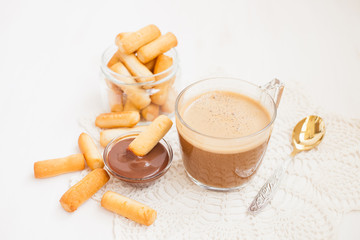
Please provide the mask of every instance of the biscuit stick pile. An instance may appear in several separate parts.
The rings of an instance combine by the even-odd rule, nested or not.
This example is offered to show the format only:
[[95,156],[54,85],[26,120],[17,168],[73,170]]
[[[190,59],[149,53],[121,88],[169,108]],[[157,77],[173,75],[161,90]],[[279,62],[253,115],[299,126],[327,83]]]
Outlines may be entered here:
[[[174,111],[174,102],[176,94],[172,86],[175,80],[175,73],[171,72],[174,65],[174,60],[172,57],[165,55],[166,52],[177,46],[177,39],[173,33],[169,32],[162,35],[158,27],[154,25],[148,25],[134,32],[127,32],[118,34],[115,39],[118,49],[107,63],[107,67],[113,72],[112,76],[105,80],[109,88],[108,95],[110,108],[113,113],[109,113],[109,115],[114,115],[114,118],[123,118],[122,112],[133,111],[138,113],[139,117],[128,118],[130,122],[141,117],[146,121],[152,121],[162,113],[170,113]],[[130,123],[122,121],[106,126],[106,128],[127,127]],[[104,128],[104,126],[98,125],[97,126]]]

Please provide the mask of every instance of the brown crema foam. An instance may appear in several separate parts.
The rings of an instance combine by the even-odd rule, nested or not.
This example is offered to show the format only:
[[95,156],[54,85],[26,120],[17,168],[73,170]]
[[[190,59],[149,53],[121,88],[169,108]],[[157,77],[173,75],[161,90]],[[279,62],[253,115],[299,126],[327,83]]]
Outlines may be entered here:
[[180,113],[183,119],[191,129],[184,126],[180,123],[177,123],[178,132],[181,145],[184,164],[187,171],[192,177],[206,185],[221,188],[229,188],[238,186],[248,181],[252,174],[256,171],[258,164],[261,160],[266,149],[270,133],[265,131],[259,134],[254,134],[265,128],[270,123],[271,119],[270,115],[266,109],[257,101],[244,95],[233,92],[225,91],[211,91],[198,96],[188,102],[180,109]]

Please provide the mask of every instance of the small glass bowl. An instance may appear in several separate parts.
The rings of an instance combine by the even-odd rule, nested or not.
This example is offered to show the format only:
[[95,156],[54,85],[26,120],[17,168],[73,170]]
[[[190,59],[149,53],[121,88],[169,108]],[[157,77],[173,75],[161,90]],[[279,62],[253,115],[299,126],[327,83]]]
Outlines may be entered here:
[[105,148],[103,155],[105,167],[108,172],[116,178],[123,181],[131,183],[148,183],[153,181],[159,178],[165,174],[169,169],[172,163],[173,157],[173,152],[171,147],[169,143],[163,138],[158,142],[163,145],[165,148],[169,157],[169,160],[167,166],[160,172],[152,176],[143,178],[130,178],[122,176],[110,168],[108,161],[108,155],[114,145],[119,142],[125,139],[132,138],[134,138],[142,132],[140,131],[132,131],[123,134],[113,139]]
[[[139,104],[135,110],[140,112],[142,117],[141,119],[140,126],[146,124],[152,121],[156,116],[161,114],[171,117],[174,113],[176,96],[181,85],[179,75],[179,61],[177,52],[174,47],[164,54],[172,58],[174,63],[169,68],[162,72],[146,76],[130,76],[118,74],[110,69],[107,64],[119,48],[113,44],[104,51],[101,60],[101,72],[100,76],[101,84],[101,89],[104,106],[107,112],[118,112],[124,109],[127,101],[132,99],[126,93],[126,89],[133,88],[140,88],[146,91],[151,99],[152,106],[151,109],[151,114],[147,115],[143,113],[141,108],[142,104]],[[141,79],[154,79],[153,81],[141,82]],[[128,83],[130,78],[136,82],[134,83]],[[164,90],[165,87],[168,90]],[[144,111],[149,111],[148,109]]]

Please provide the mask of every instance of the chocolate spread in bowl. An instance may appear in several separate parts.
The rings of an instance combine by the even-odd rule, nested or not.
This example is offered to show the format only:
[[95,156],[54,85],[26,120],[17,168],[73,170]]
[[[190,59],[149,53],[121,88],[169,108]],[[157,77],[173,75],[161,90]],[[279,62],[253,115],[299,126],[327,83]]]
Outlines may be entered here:
[[133,141],[134,138],[128,138],[120,141],[114,144],[108,154],[107,163],[110,169],[114,172],[122,177],[131,179],[138,178],[136,179],[148,178],[157,175],[167,167],[169,160],[169,156],[167,151],[165,147],[160,143],[159,143],[146,155],[142,157],[137,156],[127,149],[129,144]]

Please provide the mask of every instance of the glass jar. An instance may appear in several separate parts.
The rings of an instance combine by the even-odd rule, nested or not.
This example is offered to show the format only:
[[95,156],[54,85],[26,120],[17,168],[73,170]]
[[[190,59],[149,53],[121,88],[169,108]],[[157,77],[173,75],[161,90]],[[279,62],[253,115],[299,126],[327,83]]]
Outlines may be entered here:
[[[107,66],[110,60],[118,50],[117,45],[112,45],[106,49],[102,56],[101,63],[101,90],[106,112],[137,111],[141,114],[141,121],[139,125],[146,124],[154,119],[161,114],[171,117],[174,113],[176,97],[180,86],[179,81],[179,69],[177,52],[175,48],[174,48],[163,54],[172,58],[172,65],[164,71],[155,74],[144,76],[132,76],[119,74]],[[153,74],[153,69],[147,64],[146,65]],[[147,82],[143,82],[145,78]]]

